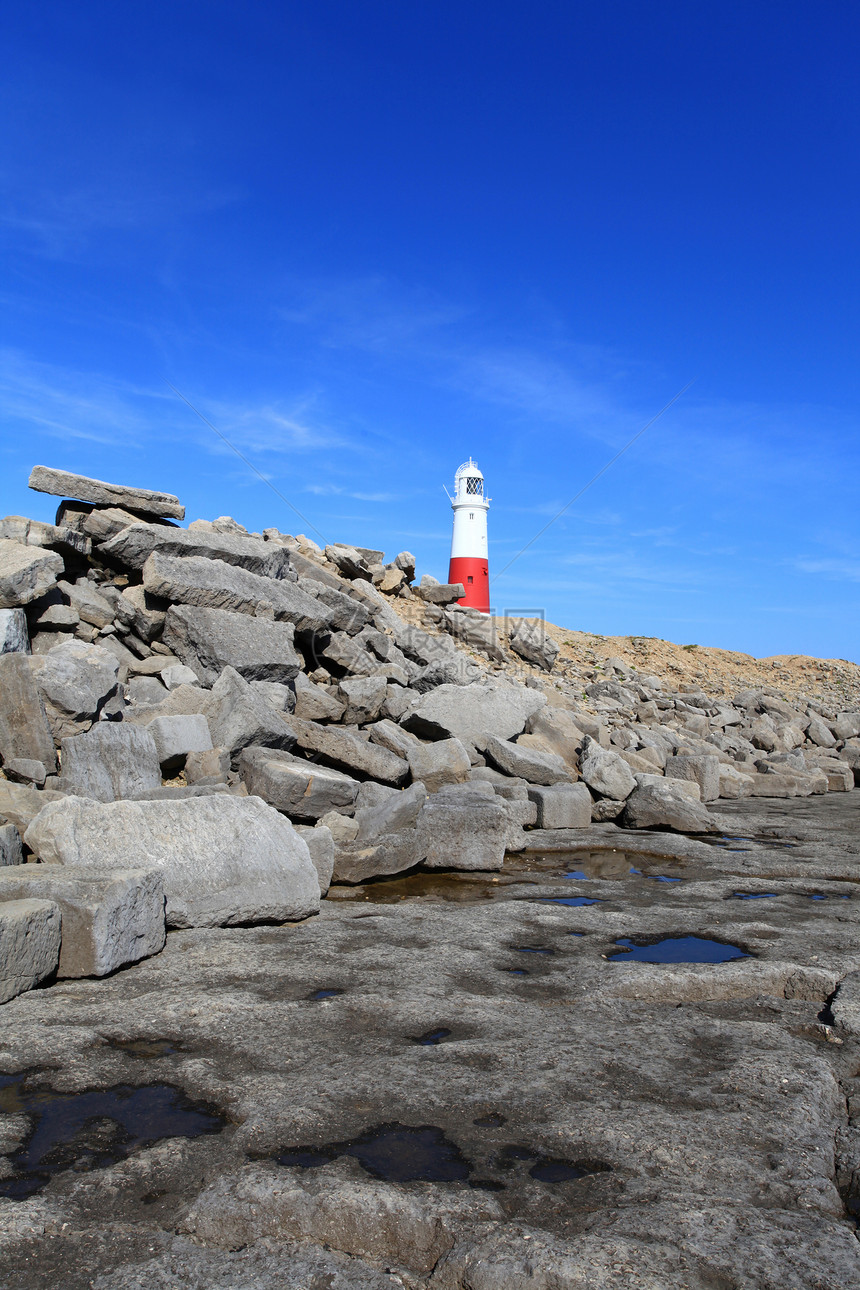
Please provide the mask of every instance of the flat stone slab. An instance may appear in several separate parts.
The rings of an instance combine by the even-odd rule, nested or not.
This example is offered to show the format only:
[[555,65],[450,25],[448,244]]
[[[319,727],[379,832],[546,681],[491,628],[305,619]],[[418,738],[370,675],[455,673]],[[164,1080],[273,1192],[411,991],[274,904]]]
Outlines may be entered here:
[[6,539],[0,539],[0,609],[16,608],[26,605],[42,596],[52,588],[65,568],[62,557],[54,551],[25,545]]
[[185,509],[176,496],[157,491],[113,484],[83,476],[38,465],[31,472],[28,485],[32,490],[66,498],[70,498],[100,506],[119,506],[161,518],[184,519]]
[[165,942],[164,886],[162,872],[153,868],[109,872],[69,866],[28,864],[0,869],[0,919],[6,902],[27,900],[50,901],[60,908],[62,919],[62,934],[57,974],[59,978],[102,977],[121,967],[160,952]]
[[253,615],[262,602],[269,602],[275,619],[293,623],[298,630],[317,632],[322,630],[331,622],[332,612],[301,589],[295,582],[263,576],[223,560],[193,556],[173,556],[155,550],[147,559],[143,568],[144,587],[152,594],[173,603],[220,609]]
[[251,794],[261,797],[282,812],[299,819],[317,820],[332,810],[342,810],[353,806],[359,789],[358,781],[341,772],[294,756],[287,752],[261,747],[248,747],[242,752],[239,765],[241,778]]
[[99,722],[87,732],[61,740],[62,768],[58,788],[64,793],[106,802],[135,797],[144,792],[161,786],[161,773],[157,745],[150,730],[130,723]]
[[319,909],[320,886],[306,845],[283,816],[259,798],[217,794],[192,799],[102,803],[71,797],[45,808],[27,830],[24,842],[43,862],[104,870],[156,867],[163,875],[168,927],[219,926],[303,918]]
[[262,576],[278,579],[295,578],[291,565],[289,550],[276,544],[245,536],[222,533],[215,530],[190,530],[142,523],[125,528],[101,546],[100,551],[118,564],[140,570],[154,550],[173,556],[192,556],[218,559]]
[[61,934],[61,911],[55,902],[42,899],[19,899],[0,904],[0,1003],[4,1003],[41,982],[55,970],[59,961]]
[[168,609],[163,634],[164,642],[184,664],[192,669],[204,685],[214,685],[224,668],[232,667],[248,680],[265,680],[286,683],[294,678],[302,666],[302,660],[294,647],[294,628],[292,624],[230,611],[181,605]]

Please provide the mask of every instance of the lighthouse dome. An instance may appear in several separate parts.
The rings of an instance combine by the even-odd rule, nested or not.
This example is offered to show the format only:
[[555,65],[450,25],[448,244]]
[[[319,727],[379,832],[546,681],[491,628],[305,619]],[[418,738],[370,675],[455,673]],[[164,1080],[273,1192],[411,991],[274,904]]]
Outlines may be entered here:
[[470,497],[475,498],[483,498],[484,490],[484,476],[476,463],[470,458],[457,469],[455,476],[455,497],[460,498]]

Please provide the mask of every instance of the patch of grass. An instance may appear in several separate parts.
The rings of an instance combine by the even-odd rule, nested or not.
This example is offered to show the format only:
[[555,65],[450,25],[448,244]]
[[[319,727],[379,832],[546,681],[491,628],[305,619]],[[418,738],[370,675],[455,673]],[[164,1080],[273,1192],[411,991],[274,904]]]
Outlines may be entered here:
[[697,644],[689,644],[682,646],[683,650],[688,652],[697,650],[699,648]]

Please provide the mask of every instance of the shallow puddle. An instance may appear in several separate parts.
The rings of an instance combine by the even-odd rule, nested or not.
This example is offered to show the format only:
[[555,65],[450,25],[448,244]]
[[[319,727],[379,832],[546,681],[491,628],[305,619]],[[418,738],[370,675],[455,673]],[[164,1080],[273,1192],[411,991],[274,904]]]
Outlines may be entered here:
[[170,1137],[192,1138],[221,1131],[228,1120],[211,1105],[190,1100],[180,1089],[164,1084],[137,1086],[123,1085],[80,1093],[58,1093],[52,1090],[27,1089],[22,1075],[0,1077],[0,1110],[27,1115],[34,1125],[23,1146],[8,1156],[15,1173],[0,1180],[0,1196],[20,1200],[40,1190],[56,1175],[67,1170],[88,1171],[112,1165],[142,1147]]
[[606,902],[598,898],[591,898],[579,896],[573,897],[543,897],[537,898],[543,903],[550,903],[558,905],[573,907],[584,907]]
[[736,946],[710,939],[693,936],[666,938],[655,943],[646,945],[637,945],[631,940],[624,938],[617,940],[615,944],[626,948],[607,957],[612,962],[628,962],[635,961],[656,964],[697,963],[719,963],[752,956]]
[[602,1161],[569,1161],[561,1158],[544,1156],[527,1147],[516,1145],[512,1145],[502,1149],[496,1161],[499,1170],[514,1170],[518,1165],[533,1161],[527,1172],[532,1177],[541,1182],[552,1183],[575,1180],[593,1174],[611,1171],[611,1166]]
[[144,1060],[155,1060],[174,1055],[183,1051],[176,1041],[161,1039],[144,1039],[140,1038],[131,1040],[117,1040],[111,1039],[107,1041],[109,1046]]
[[375,1178],[398,1183],[418,1180],[436,1182],[465,1181],[472,1172],[472,1166],[455,1143],[449,1140],[442,1129],[431,1126],[416,1127],[393,1123],[373,1128],[351,1141],[328,1144],[318,1147],[302,1147],[282,1152],[274,1158],[281,1165],[308,1168],[318,1167],[343,1155],[353,1156],[365,1170]]
[[767,893],[752,893],[734,892],[728,899],[752,900],[778,898],[779,893],[765,892]]
[[439,1044],[451,1034],[451,1030],[440,1026],[440,1028],[429,1031],[414,1039],[413,1042],[421,1046],[435,1046]]
[[321,1001],[339,996],[344,993],[342,989],[334,988],[323,988],[315,991],[307,996],[309,1001]]

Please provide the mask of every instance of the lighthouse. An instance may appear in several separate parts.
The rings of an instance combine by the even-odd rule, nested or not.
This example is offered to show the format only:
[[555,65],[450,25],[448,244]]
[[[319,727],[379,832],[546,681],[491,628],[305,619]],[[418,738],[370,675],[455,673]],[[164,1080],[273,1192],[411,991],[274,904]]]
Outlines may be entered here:
[[449,568],[449,583],[463,583],[466,592],[459,604],[488,614],[490,610],[488,564],[487,517],[489,501],[484,494],[484,476],[471,457],[456,471],[454,494],[451,503],[454,514],[451,556]]

